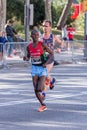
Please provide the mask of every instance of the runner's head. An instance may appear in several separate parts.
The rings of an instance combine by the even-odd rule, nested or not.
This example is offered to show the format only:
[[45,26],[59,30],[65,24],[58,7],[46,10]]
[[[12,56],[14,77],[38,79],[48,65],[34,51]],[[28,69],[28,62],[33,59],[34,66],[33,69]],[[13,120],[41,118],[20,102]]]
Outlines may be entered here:
[[50,20],[44,20],[43,23],[42,27],[43,25],[43,32],[46,33],[50,33],[51,31],[52,24]]
[[39,36],[39,31],[34,29],[33,31],[32,29],[31,36],[33,40],[33,42],[38,42]]

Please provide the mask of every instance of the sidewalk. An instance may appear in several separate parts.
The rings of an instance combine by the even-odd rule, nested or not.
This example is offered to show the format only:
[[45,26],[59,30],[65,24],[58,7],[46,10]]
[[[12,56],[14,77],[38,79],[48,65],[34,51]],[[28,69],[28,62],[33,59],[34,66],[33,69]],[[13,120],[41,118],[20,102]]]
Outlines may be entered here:
[[[58,61],[59,64],[87,64],[87,59],[84,58],[84,55],[83,55],[79,53],[78,54],[76,53],[77,54],[72,54],[72,52],[68,51],[69,52],[65,51],[63,51],[59,53],[55,53],[54,57],[55,55],[55,60]],[[26,61],[23,61],[23,58],[18,56],[14,56],[13,58],[6,58],[6,60],[4,60],[4,66],[16,65],[20,64],[18,65],[25,64],[26,64]],[[0,68],[4,67],[3,66],[0,62]]]
[[55,60],[56,60],[61,64],[87,64],[87,60],[85,59],[84,55],[79,53],[75,54],[71,53],[73,52],[67,51],[69,52],[65,51],[60,52],[62,53],[55,53]]

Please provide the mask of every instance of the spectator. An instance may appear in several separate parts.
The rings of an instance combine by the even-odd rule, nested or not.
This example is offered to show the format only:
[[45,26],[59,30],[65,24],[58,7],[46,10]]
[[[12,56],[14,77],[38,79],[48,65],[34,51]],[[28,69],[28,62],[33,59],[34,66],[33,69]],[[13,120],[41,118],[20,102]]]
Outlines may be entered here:
[[3,43],[4,45],[7,41],[7,40],[5,36],[5,32],[3,31],[1,32],[0,33],[0,63],[2,66],[3,62]]
[[68,33],[67,28],[67,24],[65,24],[62,29],[62,37],[63,41],[62,46],[63,49],[67,49],[68,47]]
[[[7,24],[5,26],[6,33],[8,41],[9,42],[14,42],[14,37],[18,37],[17,33],[13,27],[13,25],[14,21],[12,19],[8,19],[10,20],[7,20]],[[14,45],[10,43],[10,44],[7,45],[7,55],[10,59],[12,57],[11,54],[12,54],[12,50],[16,47]]]
[[74,31],[75,31],[72,25],[70,25],[67,29],[68,33],[68,37],[69,41],[68,46],[68,50],[70,50],[73,43],[74,37]]

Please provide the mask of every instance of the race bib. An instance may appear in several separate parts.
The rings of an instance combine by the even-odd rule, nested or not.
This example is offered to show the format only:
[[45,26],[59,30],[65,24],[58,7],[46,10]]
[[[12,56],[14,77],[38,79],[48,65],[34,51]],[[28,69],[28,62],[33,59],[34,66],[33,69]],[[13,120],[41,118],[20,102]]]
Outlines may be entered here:
[[31,63],[34,64],[41,64],[42,62],[40,57],[38,58],[31,58]]

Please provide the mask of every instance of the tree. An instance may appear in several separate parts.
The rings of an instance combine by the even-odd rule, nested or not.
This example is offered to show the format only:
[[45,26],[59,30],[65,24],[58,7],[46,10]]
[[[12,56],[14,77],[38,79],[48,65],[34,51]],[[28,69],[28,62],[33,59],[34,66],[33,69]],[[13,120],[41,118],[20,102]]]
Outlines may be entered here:
[[69,13],[69,11],[71,7],[73,0],[68,0],[67,4],[65,4],[64,8],[61,15],[57,25],[57,29],[61,29],[62,27],[65,23],[67,19],[67,17]]
[[65,4],[65,1],[61,0],[53,0],[52,5],[52,25],[55,27],[57,27],[57,24],[60,17]]
[[52,21],[51,8],[51,0],[45,0],[45,18],[51,21]]
[[6,22],[6,0],[0,0],[0,31],[4,31],[4,27]]
[[[24,8],[25,0],[7,0],[7,19],[12,18],[16,19],[17,21],[21,21],[22,24],[24,24]],[[30,4],[33,4],[34,6],[34,24],[38,24],[42,23],[43,19],[44,21],[45,15],[44,0],[30,0]]]

